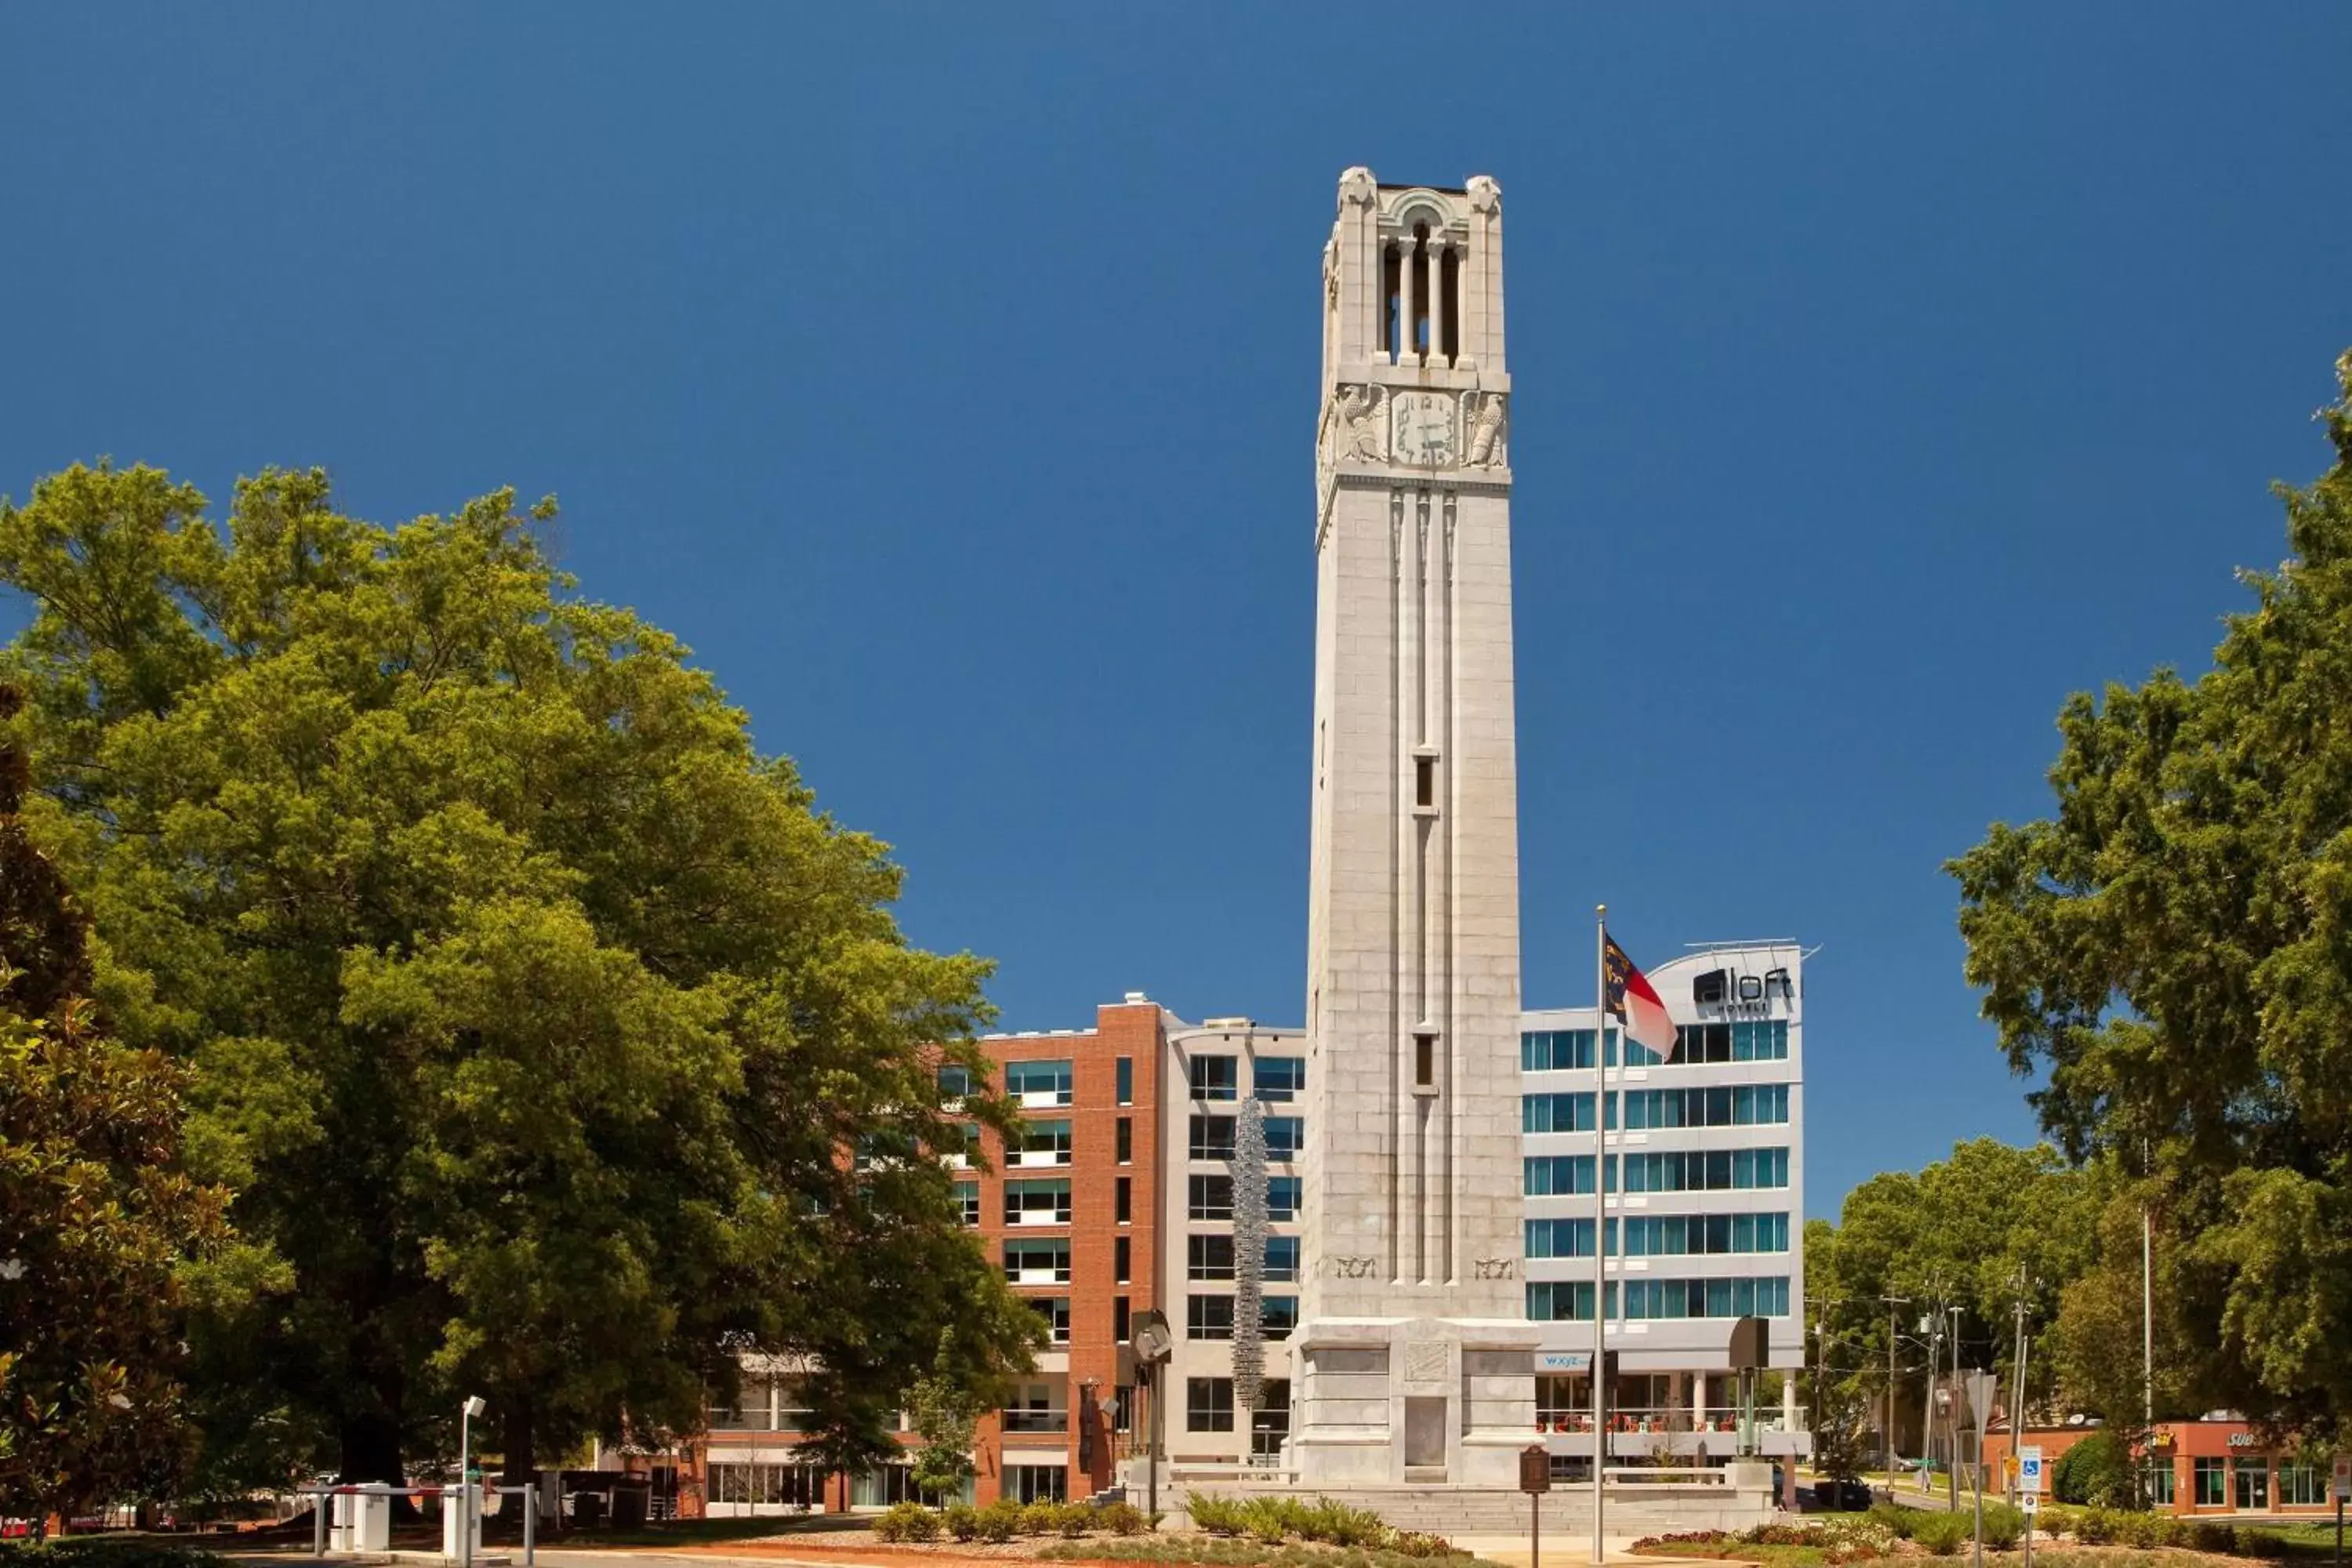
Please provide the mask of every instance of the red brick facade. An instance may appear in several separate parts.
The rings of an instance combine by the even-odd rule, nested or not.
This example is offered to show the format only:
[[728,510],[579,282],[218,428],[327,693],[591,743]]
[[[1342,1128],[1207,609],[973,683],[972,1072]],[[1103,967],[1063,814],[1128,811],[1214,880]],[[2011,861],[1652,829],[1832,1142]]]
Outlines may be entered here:
[[[2313,1461],[2294,1452],[2273,1453],[2250,1424],[2241,1421],[2203,1420],[2158,1423],[2147,1451],[2162,1472],[2171,1477],[2170,1511],[2179,1515],[2315,1517],[2334,1511],[2326,1497],[2330,1469],[2325,1458]],[[2100,1430],[2095,1427],[2027,1428],[2023,1442],[2041,1447],[2046,1474],[2068,1448]],[[2012,1445],[2008,1433],[1991,1432],[1985,1437],[1985,1457],[1990,1474],[2005,1476]],[[2291,1490],[2309,1493],[2314,1500],[2284,1500]]]
[[[1081,1498],[1111,1484],[1126,1440],[1116,1412],[1136,1407],[1130,1392],[1119,1386],[1119,1302],[1133,1315],[1159,1305],[1160,1183],[1164,1167],[1159,1111],[1166,1038],[1159,1005],[1139,998],[1099,1007],[1093,1030],[990,1037],[982,1042],[1003,1088],[1005,1067],[1022,1063],[1070,1063],[1068,1103],[1042,1103],[1021,1111],[1025,1121],[1069,1123],[1069,1163],[1017,1166],[995,1133],[982,1136],[983,1170],[977,1174],[978,1237],[991,1261],[1002,1260],[1006,1239],[1069,1246],[1067,1283],[1014,1285],[1019,1296],[1069,1300],[1067,1342],[1048,1346],[1029,1383],[1045,1386],[1050,1414],[1025,1413],[1012,1432],[1001,1413],[982,1418],[975,1447],[975,1500],[984,1505],[1008,1491],[1007,1466],[1062,1469],[1066,1496]],[[719,1430],[676,1457],[677,1510],[683,1515],[774,1510],[772,1500],[735,1505],[711,1492],[711,1465],[787,1463],[793,1433],[769,1430]],[[1066,1179],[1070,1183],[1068,1224],[1007,1224],[1006,1182]],[[851,1477],[835,1474],[821,1480],[822,1507],[844,1511],[858,1502]],[[1123,1238],[1125,1278],[1118,1268]]]

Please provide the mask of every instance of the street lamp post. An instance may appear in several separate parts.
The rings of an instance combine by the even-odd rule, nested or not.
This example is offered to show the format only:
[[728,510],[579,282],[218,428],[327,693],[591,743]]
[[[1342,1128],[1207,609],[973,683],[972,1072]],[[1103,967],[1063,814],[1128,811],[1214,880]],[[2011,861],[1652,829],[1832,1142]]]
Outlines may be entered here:
[[473,1557],[475,1491],[470,1454],[470,1421],[485,1413],[486,1402],[479,1396],[468,1396],[461,1405],[460,1497],[459,1537],[464,1568],[472,1568]]

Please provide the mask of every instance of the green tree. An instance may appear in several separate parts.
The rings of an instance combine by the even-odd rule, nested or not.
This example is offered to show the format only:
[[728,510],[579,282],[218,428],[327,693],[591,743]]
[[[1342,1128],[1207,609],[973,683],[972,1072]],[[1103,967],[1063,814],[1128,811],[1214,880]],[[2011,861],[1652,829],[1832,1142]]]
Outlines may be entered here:
[[2174,1252],[2179,1306],[2197,1356],[2189,1388],[2195,1404],[2234,1406],[2319,1436],[2352,1435],[2352,353],[2338,361],[2339,398],[2323,413],[2336,459],[2309,489],[2282,489],[2291,557],[2274,572],[2243,574],[2254,605],[2230,616],[2211,669],[2192,681],[2162,668],[2142,684],[2070,698],[2060,715],[2054,816],[2021,826],[2000,824],[1948,868],[1959,882],[1968,973],[2016,1071],[2046,1075],[2033,1098],[2047,1130],[2071,1152],[2140,1175]]
[[971,1455],[976,1442],[979,1419],[990,1404],[968,1381],[954,1377],[945,1345],[932,1372],[914,1384],[907,1404],[910,1426],[923,1442],[911,1458],[912,1479],[926,1497],[953,1498],[975,1471]]
[[[395,1479],[406,1453],[447,1451],[457,1399],[481,1393],[510,1474],[593,1431],[643,1439],[698,1424],[705,1394],[733,1397],[739,1350],[814,1358],[815,1447],[843,1463],[884,1450],[899,1396],[947,1332],[953,1374],[983,1385],[1025,1360],[1040,1329],[954,1218],[950,1173],[929,1151],[961,1140],[936,1079],[942,1059],[978,1070],[983,962],[911,948],[888,914],[901,880],[883,845],[823,816],[791,763],[755,752],[743,720],[675,640],[626,612],[575,597],[506,493],[391,529],[339,515],[322,473],[270,472],[241,484],[224,527],[206,519],[205,498],[152,468],[73,468],[0,511],[0,578],[30,596],[36,613],[8,658],[33,692],[44,837],[78,872],[101,939],[97,990],[127,1036],[193,1067],[190,1161],[236,1189],[235,1216],[289,1271],[224,1296],[195,1335],[215,1458],[264,1417],[294,1440],[320,1433],[346,1477]],[[981,1095],[951,1114],[1005,1123],[1003,1102]]]
[[[20,816],[26,774],[22,749],[0,731],[0,1514],[68,1515],[93,1503],[158,1495],[176,1479],[188,1447],[179,1382],[184,1271],[203,1254],[217,1258],[227,1247],[224,1192],[196,1184],[177,1168],[183,1072],[155,1052],[130,1049],[108,1038],[85,992],[89,978],[81,924],[58,870],[35,845]],[[20,693],[0,684],[0,723],[16,713]]]

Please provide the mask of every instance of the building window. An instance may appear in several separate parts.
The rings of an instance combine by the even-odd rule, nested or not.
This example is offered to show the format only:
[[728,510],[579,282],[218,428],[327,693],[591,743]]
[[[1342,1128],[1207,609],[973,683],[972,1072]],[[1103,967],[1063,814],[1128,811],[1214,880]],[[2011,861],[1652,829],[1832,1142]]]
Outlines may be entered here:
[[1633,1130],[1785,1124],[1789,1118],[1788,1084],[1769,1084],[1695,1089],[1630,1091],[1624,1095],[1625,1125]]
[[[1535,1281],[1527,1285],[1527,1316],[1532,1321],[1591,1321],[1592,1315],[1593,1287],[1591,1281]],[[1612,1281],[1608,1287],[1604,1306],[1610,1316],[1616,1316],[1618,1285]]]
[[2266,1511],[2270,1506],[2267,1459],[2250,1457],[2234,1460],[2232,1465],[2235,1481],[2235,1506],[2239,1511]]
[[959,1101],[972,1092],[973,1083],[972,1077],[968,1068],[956,1064],[942,1065],[938,1071],[938,1085],[942,1100],[949,1102]]
[[1269,1177],[1267,1184],[1267,1200],[1268,1220],[1275,1222],[1290,1222],[1297,1219],[1303,1203],[1303,1178],[1296,1175],[1276,1175]]
[[1065,1060],[1013,1061],[1004,1066],[1006,1093],[1025,1107],[1063,1106],[1072,1104],[1072,1062]]
[[1186,1380],[1187,1397],[1186,1429],[1190,1432],[1231,1432],[1234,1428],[1234,1385],[1231,1378],[1194,1377]]
[[1115,1281],[1120,1283],[1128,1283],[1130,1278],[1131,1252],[1131,1238],[1126,1235],[1114,1237],[1115,1272]]
[[2281,1507],[2315,1506],[2328,1500],[2326,1478],[2315,1467],[2305,1465],[2281,1466],[2276,1472],[2277,1504]]
[[1030,1121],[1024,1124],[1018,1151],[1013,1163],[1018,1166],[1066,1165],[1072,1163],[1072,1123],[1066,1120]]
[[1288,1436],[1290,1422],[1289,1382],[1286,1379],[1267,1379],[1263,1383],[1261,1404],[1252,1414],[1252,1456],[1258,1458],[1272,1458],[1279,1455],[1283,1440]]
[[1622,1163],[1628,1193],[1785,1188],[1789,1183],[1787,1148],[1775,1148],[1647,1152],[1625,1155]]
[[1113,1341],[1123,1343],[1131,1336],[1131,1317],[1130,1298],[1122,1295],[1114,1298],[1113,1308]]
[[1710,1063],[1784,1060],[1788,1058],[1788,1024],[1786,1020],[1759,1020],[1748,1022],[1696,1025],[1678,1026],[1676,1063]]
[[1267,1237],[1265,1245],[1264,1279],[1268,1282],[1296,1282],[1299,1277],[1300,1238],[1294,1237]]
[[952,1122],[942,1127],[940,1152],[943,1163],[954,1169],[968,1168],[977,1163],[980,1148],[980,1130],[976,1123]]
[[1289,1102],[1304,1091],[1306,1062],[1304,1058],[1288,1057],[1259,1057],[1254,1063],[1254,1088],[1256,1098],[1270,1103]]
[[1237,1099],[1237,1058],[1228,1056],[1194,1056],[1190,1062],[1191,1098],[1203,1101],[1230,1101]]
[[[1189,1157],[1195,1160],[1229,1160],[1234,1156],[1235,1142],[1235,1118],[1229,1115],[1192,1114],[1189,1120]],[[1271,1157],[1271,1120],[1269,1120],[1269,1157]]]
[[1047,1323],[1051,1342],[1066,1346],[1070,1341],[1070,1300],[1067,1297],[1029,1299],[1029,1303]]
[[1115,1124],[1115,1161],[1118,1163],[1129,1163],[1132,1162],[1132,1119],[1128,1117],[1118,1117]]
[[[1523,1133],[1568,1132],[1589,1132],[1593,1131],[1593,1095],[1591,1091],[1527,1094],[1523,1096]],[[1618,1095],[1611,1095],[1611,1129],[1616,1129]]]
[[1116,1089],[1116,1103],[1124,1106],[1134,1104],[1133,1058],[1129,1057],[1117,1058],[1115,1066]]
[[1233,1217],[1233,1179],[1229,1174],[1195,1174],[1188,1177],[1188,1213],[1191,1220],[1230,1221]]
[[1637,1279],[1625,1281],[1625,1317],[1630,1320],[1657,1321],[1789,1315],[1789,1282],[1786,1277],[1748,1277],[1700,1279]]
[[1229,1235],[1195,1235],[1187,1237],[1188,1278],[1192,1280],[1210,1281],[1231,1281],[1234,1278],[1234,1237]]
[[[1525,1196],[1544,1196],[1588,1194],[1593,1191],[1593,1155],[1554,1155],[1526,1157],[1523,1161],[1523,1191]],[[1613,1155],[1609,1158],[1610,1191],[1615,1191],[1620,1157]]]
[[2147,1459],[2143,1464],[2141,1479],[2142,1489],[2150,1508],[2170,1510],[2175,1502],[2177,1480],[2174,1462],[2169,1455]]
[[1071,1181],[1067,1178],[1004,1182],[1004,1223],[1008,1226],[1068,1225],[1071,1219]]
[[1270,1117],[1265,1118],[1264,1121],[1267,1159],[1271,1161],[1295,1161],[1303,1148],[1305,1121],[1303,1117]]
[[1114,1215],[1115,1223],[1125,1224],[1131,1222],[1131,1177],[1121,1176],[1115,1179],[1115,1212]]
[[741,1380],[734,1405],[729,1408],[720,1408],[714,1403],[710,1412],[709,1424],[713,1430],[737,1430],[765,1431],[775,1430],[771,1380],[746,1377]]
[[2193,1460],[2193,1479],[2192,1506],[2198,1508],[2220,1508],[2227,1505],[2227,1460],[2221,1458],[2200,1457]]
[[1070,1243],[1066,1240],[1049,1241],[1006,1241],[1003,1246],[1004,1270],[1008,1282],[1018,1284],[1067,1283],[1070,1279]]
[[1415,1053],[1415,1087],[1433,1087],[1436,1037],[1433,1034],[1418,1033],[1413,1036]]
[[[1624,1254],[1638,1257],[1786,1252],[1789,1248],[1789,1216],[1785,1212],[1728,1215],[1629,1217],[1625,1223]],[[1616,1251],[1613,1222],[1611,1251]]]
[[1007,1463],[1003,1468],[1001,1495],[1017,1500],[1020,1503],[1048,1502],[1058,1503],[1067,1500],[1067,1479],[1066,1467]]
[[961,1224],[966,1226],[977,1226],[981,1221],[981,1195],[979,1183],[957,1183],[956,1199]]
[[1195,1295],[1187,1297],[1187,1333],[1190,1338],[1203,1341],[1221,1340],[1231,1341],[1234,1331],[1234,1298],[1229,1295]]
[[709,1466],[708,1498],[713,1504],[817,1510],[824,1508],[824,1486],[828,1474],[822,1467],[795,1465],[714,1463]]
[[1298,1312],[1298,1298],[1286,1295],[1269,1295],[1262,1298],[1261,1320],[1263,1335],[1268,1341],[1287,1340],[1297,1324]]
[[[1529,1259],[1592,1258],[1595,1222],[1589,1218],[1542,1218],[1525,1221],[1525,1253]],[[1609,1221],[1609,1237],[1613,1253],[1618,1221]]]

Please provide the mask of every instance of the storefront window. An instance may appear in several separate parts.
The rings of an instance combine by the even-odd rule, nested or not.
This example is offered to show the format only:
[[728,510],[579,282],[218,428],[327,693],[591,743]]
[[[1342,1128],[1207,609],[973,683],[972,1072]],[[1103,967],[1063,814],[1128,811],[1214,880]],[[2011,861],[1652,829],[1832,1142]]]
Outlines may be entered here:
[[2307,1465],[2281,1466],[2276,1473],[2277,1489],[2276,1502],[2281,1507],[2318,1505],[2327,1500],[2327,1478],[2318,1468]]
[[2267,1459],[2256,1458],[2244,1458],[2234,1461],[2235,1487],[2235,1507],[2242,1511],[2267,1510],[2270,1506]]
[[2219,1508],[2227,1504],[2226,1458],[2200,1457],[2194,1459],[2192,1506],[2200,1508]]
[[2174,1506],[2176,1491],[2175,1467],[2170,1457],[2167,1455],[2147,1459],[2143,1466],[2142,1487],[2149,1506],[2154,1509],[2169,1510]]

